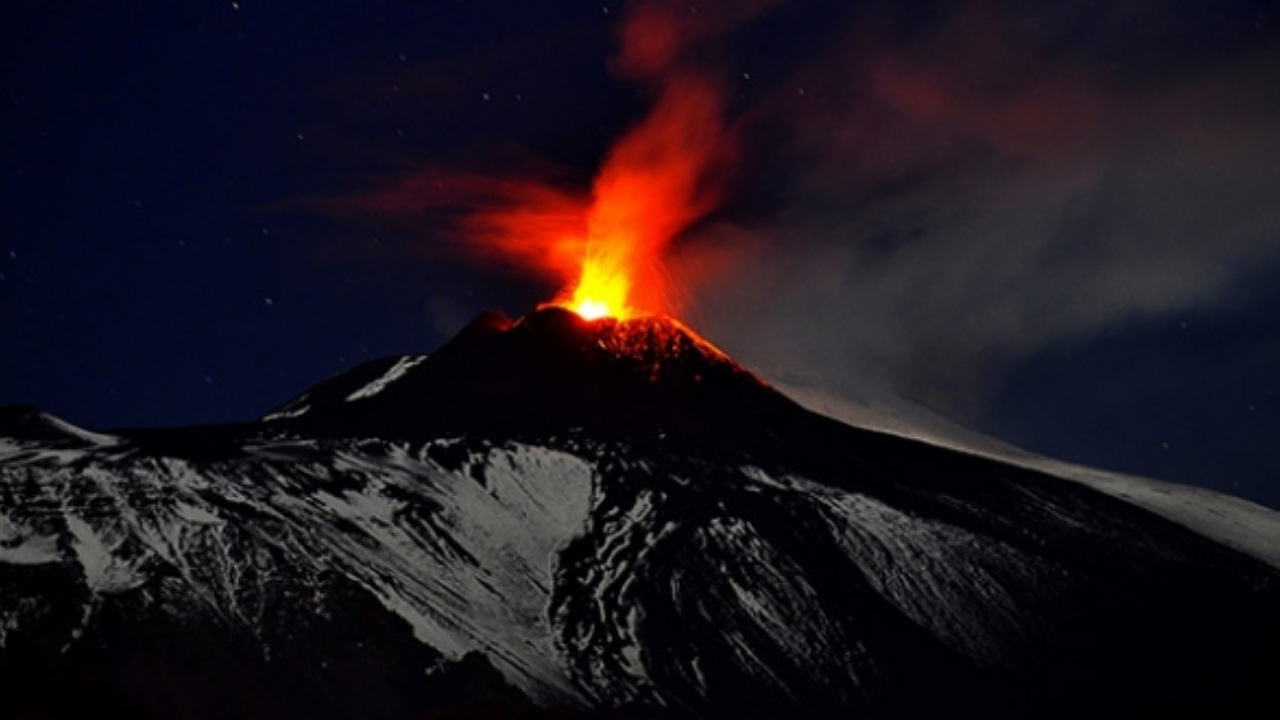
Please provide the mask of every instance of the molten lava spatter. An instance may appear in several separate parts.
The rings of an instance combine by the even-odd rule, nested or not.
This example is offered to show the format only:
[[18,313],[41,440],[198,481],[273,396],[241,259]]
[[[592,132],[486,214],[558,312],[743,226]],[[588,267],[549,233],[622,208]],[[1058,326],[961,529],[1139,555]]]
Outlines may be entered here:
[[676,311],[662,267],[662,253],[678,234],[712,208],[717,193],[705,182],[720,161],[716,149],[720,143],[722,98],[716,88],[708,83],[687,79],[666,86],[652,114],[623,137],[610,153],[595,182],[582,250],[582,265],[572,292],[556,302],[589,319],[608,316],[623,319],[649,313],[668,313]]
[[580,301],[572,305],[572,309],[579,315],[585,319],[592,320],[608,317],[619,317],[620,313],[613,311],[608,303],[588,298]]
[[[646,314],[629,304],[632,288],[632,270],[619,261],[618,256],[608,257],[606,253],[589,251],[584,261],[578,282],[566,299],[555,303],[573,311],[585,319],[592,320],[608,317],[624,319]],[[648,308],[649,312],[653,312],[655,308]]]
[[[536,273],[561,285],[552,304],[569,309],[586,319],[629,318],[654,314],[679,314],[678,293],[664,267],[671,247],[715,209],[725,188],[728,170],[736,159],[736,140],[725,123],[726,91],[716,76],[693,59],[703,55],[695,51],[718,33],[747,20],[757,9],[689,19],[681,4],[636,4],[619,31],[621,46],[615,69],[624,78],[642,83],[652,101],[651,111],[624,132],[607,152],[586,194],[580,174],[544,168],[531,177],[493,178],[467,173],[426,174],[373,203],[374,208],[398,212],[417,210],[443,215],[459,242],[478,259]],[[685,286],[695,279],[676,273]]]
[[754,376],[711,342],[674,318],[664,315],[647,315],[625,319],[603,318],[592,323],[596,339],[595,345],[615,359],[626,359],[646,366],[650,378],[656,381],[660,376],[681,373],[678,368],[692,363],[720,365],[733,368],[734,372],[751,377],[755,383],[767,387],[767,383]]
[[607,317],[625,319],[636,314],[627,302],[631,286],[631,281],[624,267],[599,257],[597,253],[589,253],[583,265],[581,277],[567,302],[557,303],[572,310],[585,319],[592,320]]

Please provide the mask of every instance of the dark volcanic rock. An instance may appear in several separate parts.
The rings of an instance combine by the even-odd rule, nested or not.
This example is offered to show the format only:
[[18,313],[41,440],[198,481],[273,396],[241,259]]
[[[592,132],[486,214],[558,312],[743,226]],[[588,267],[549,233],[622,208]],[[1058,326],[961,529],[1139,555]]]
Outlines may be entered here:
[[88,433],[27,408],[0,410],[0,708],[54,718],[75,710],[67,697],[89,697],[110,717],[806,717],[975,715],[1001,717],[1270,717],[1280,710],[1280,572],[1136,505],[1068,480],[926,444],[849,427],[800,409],[674,320],[589,321],[550,307],[515,321],[484,314],[435,354],[374,360],[318,385],[260,421],[226,426]]

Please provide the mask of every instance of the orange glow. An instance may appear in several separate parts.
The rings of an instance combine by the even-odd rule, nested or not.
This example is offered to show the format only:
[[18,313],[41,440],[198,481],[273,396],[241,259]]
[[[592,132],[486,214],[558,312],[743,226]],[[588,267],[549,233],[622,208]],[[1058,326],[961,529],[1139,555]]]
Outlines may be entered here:
[[606,257],[596,262],[584,262],[581,276],[566,306],[585,318],[591,320],[603,317],[615,317],[621,319],[633,316],[634,312],[627,302],[630,291],[630,281],[626,268],[620,267],[610,268]]
[[662,262],[664,251],[676,237],[713,208],[719,197],[719,173],[731,156],[721,123],[722,95],[710,81],[692,75],[665,79],[652,112],[615,142],[596,176],[588,198],[555,176],[518,180],[489,178],[475,175],[422,175],[379,198],[380,209],[391,211],[464,211],[458,242],[477,260],[541,273],[562,284],[553,302],[590,319],[609,317],[621,319],[647,314],[679,314]]
[[773,0],[746,0],[742,7],[720,17],[710,14],[690,16],[679,3],[636,4],[620,30],[621,48],[614,67],[622,76],[642,82],[655,98],[650,113],[624,133],[605,156],[587,195],[578,177],[543,166],[539,177],[519,179],[447,174],[419,177],[381,198],[385,210],[439,214],[446,226],[462,231],[453,239],[478,260],[536,272],[560,284],[552,304],[565,307],[588,319],[608,317],[623,319],[652,314],[679,315],[678,303],[663,265],[664,254],[674,241],[715,207],[735,148],[723,121],[724,97],[718,85],[687,50],[746,19]]
[[661,264],[663,251],[676,236],[712,208],[718,197],[715,182],[708,182],[723,158],[720,119],[721,97],[712,85],[691,78],[669,80],[651,114],[615,144],[594,183],[592,203],[586,219],[586,240],[573,242],[580,250],[580,265],[570,285],[555,301],[589,319],[606,316],[622,319],[648,313],[673,313],[677,310]]
[[635,269],[625,244],[617,241],[600,240],[594,241],[588,239],[580,259],[581,269],[575,284],[561,293],[561,298],[557,303],[569,308],[588,320],[609,317],[625,319],[637,313],[629,303]]
[[571,307],[576,313],[585,319],[589,320],[593,320],[605,317],[618,317],[622,314],[618,311],[611,310],[609,304],[590,299],[586,299],[578,302]]

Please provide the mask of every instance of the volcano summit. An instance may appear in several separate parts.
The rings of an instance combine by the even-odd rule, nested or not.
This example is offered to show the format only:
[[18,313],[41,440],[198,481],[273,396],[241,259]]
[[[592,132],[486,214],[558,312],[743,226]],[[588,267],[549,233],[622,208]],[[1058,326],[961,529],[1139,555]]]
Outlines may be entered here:
[[1250,522],[1264,515],[1225,515],[1206,493],[1160,485],[1160,493],[1184,500],[1197,522],[1185,524],[1072,480],[1008,463],[845,425],[802,409],[675,321],[655,318],[585,320],[566,310],[546,307],[515,321],[485,313],[434,354],[374,360],[320,384],[256,422],[177,429],[88,432],[27,407],[0,410],[0,699],[5,711],[58,717],[92,701],[100,711],[128,717],[809,717],[978,715],[992,717],[1274,717],[1280,707],[1280,571],[1260,557],[1191,529]]

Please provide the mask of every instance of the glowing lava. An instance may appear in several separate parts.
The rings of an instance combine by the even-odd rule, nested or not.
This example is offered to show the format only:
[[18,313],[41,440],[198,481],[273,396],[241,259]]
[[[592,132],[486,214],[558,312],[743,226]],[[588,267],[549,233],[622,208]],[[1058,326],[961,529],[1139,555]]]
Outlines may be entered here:
[[591,320],[607,317],[626,319],[638,313],[628,304],[632,283],[632,270],[619,260],[618,255],[610,256],[609,251],[618,251],[617,247],[610,243],[589,244],[578,282],[567,299],[559,303],[586,319]]
[[[424,177],[383,198],[378,206],[392,210],[420,208],[449,216],[462,210],[461,243],[480,259],[534,272],[562,284],[552,303],[590,320],[679,314],[679,295],[663,265],[669,251],[718,205],[737,154],[734,136],[725,126],[725,92],[717,74],[704,68],[702,50],[719,35],[749,19],[771,0],[756,0],[747,7],[718,14],[690,16],[681,3],[635,3],[620,29],[621,49],[613,65],[620,76],[642,83],[653,102],[648,113],[624,132],[610,148],[592,182],[590,193],[550,169],[528,179],[503,179],[472,175]],[[676,273],[683,284],[690,278]]]
[[575,313],[588,320],[593,320],[605,317],[616,317],[620,314],[610,309],[609,305],[603,302],[590,299],[584,299],[571,306]]
[[646,313],[671,313],[676,309],[662,265],[663,250],[683,231],[713,208],[719,196],[718,176],[727,157],[721,119],[722,97],[715,85],[697,76],[667,79],[651,113],[615,144],[596,178],[586,222],[586,237],[581,246],[581,265],[572,291],[564,293],[556,302],[589,319],[606,316],[622,319]]

